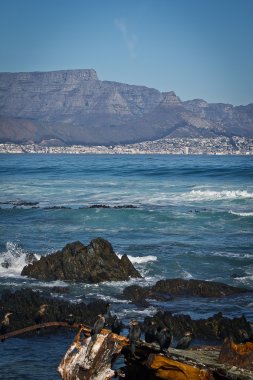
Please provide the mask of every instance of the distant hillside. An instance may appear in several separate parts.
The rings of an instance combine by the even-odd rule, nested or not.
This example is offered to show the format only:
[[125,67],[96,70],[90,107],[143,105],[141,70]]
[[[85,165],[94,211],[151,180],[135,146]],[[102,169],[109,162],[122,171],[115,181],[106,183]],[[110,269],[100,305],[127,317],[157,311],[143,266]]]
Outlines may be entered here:
[[43,145],[69,145],[73,144],[90,145],[108,145],[130,143],[156,139],[164,137],[193,137],[238,136],[253,137],[253,104],[235,107],[228,104],[209,104],[203,100],[194,100],[182,102],[173,91],[163,93],[151,88],[99,80],[96,73],[93,69],[85,70],[72,70],[48,72],[14,73],[0,73],[0,142],[27,143],[33,142]]

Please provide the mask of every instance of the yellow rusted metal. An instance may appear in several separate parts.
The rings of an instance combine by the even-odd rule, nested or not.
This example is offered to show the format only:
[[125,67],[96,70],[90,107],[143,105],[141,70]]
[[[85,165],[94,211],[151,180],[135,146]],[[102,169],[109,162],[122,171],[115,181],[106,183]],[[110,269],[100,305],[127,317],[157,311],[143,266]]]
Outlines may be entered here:
[[148,359],[147,366],[155,371],[155,374],[158,378],[166,380],[214,380],[213,376],[208,370],[196,368],[196,367],[176,361],[162,355],[151,354]]

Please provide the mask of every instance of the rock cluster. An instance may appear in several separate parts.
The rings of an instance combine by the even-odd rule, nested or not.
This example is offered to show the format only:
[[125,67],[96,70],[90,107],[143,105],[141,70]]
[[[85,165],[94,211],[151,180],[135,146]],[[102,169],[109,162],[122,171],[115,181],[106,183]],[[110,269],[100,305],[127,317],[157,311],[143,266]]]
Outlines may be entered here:
[[60,251],[42,257],[37,261],[24,267],[20,275],[48,281],[55,280],[61,280],[90,283],[97,283],[107,281],[120,281],[129,280],[130,276],[136,278],[141,277],[140,273],[136,270],[126,255],[123,255],[121,259],[115,254],[111,245],[108,241],[101,238],[97,238],[92,240],[88,246],[84,246],[81,242],[76,242],[68,244]]
[[69,314],[74,314],[75,322],[92,326],[97,318],[97,315],[106,311],[106,303],[103,301],[98,301],[90,302],[89,304],[81,303],[76,304],[61,300],[51,297],[49,293],[38,291],[34,291],[29,288],[24,289],[13,292],[7,289],[3,291],[0,301],[0,320],[2,320],[5,313],[12,312],[11,321],[9,331],[20,329],[35,324],[34,320],[39,307],[43,304],[49,305],[43,319],[43,322],[57,321],[62,322],[67,318]]
[[248,290],[244,288],[240,288],[227,285],[222,283],[200,280],[186,280],[178,278],[174,279],[167,279],[158,281],[154,286],[150,287],[143,287],[136,285],[132,285],[125,288],[123,292],[123,296],[131,301],[136,304],[147,304],[146,298],[150,298],[163,301],[171,300],[176,296],[188,296],[211,297],[219,297],[228,296],[236,294],[248,292]]
[[208,341],[222,340],[227,337],[231,337],[240,344],[242,340],[241,330],[245,330],[250,337],[252,334],[250,323],[243,316],[231,319],[226,317],[221,313],[214,314],[211,318],[194,320],[188,315],[174,315],[167,311],[162,312],[160,311],[153,317],[146,317],[144,321],[144,330],[146,329],[151,319],[156,322],[157,326],[164,327],[168,327],[176,338],[180,337],[187,331],[191,331],[194,338],[200,339]]

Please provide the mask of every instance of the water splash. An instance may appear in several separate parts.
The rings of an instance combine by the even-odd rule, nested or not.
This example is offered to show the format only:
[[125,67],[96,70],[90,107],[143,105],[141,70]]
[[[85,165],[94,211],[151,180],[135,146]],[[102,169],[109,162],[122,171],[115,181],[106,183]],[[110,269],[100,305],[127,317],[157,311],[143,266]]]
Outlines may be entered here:
[[29,263],[34,260],[39,258],[39,256],[31,253],[23,249],[17,244],[13,242],[6,242],[6,250],[0,254],[0,277],[16,276],[20,275],[23,268]]

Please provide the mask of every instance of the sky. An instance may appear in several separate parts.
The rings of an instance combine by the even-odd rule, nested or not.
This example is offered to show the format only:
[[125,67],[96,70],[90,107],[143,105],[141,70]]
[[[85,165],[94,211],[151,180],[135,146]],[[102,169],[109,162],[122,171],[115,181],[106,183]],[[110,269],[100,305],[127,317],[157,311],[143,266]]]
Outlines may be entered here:
[[99,79],[151,87],[163,91],[174,91],[182,100],[201,99],[214,103],[222,102],[237,105],[245,105],[253,102],[253,0],[0,0],[0,72],[43,71],[92,68],[96,70]]

